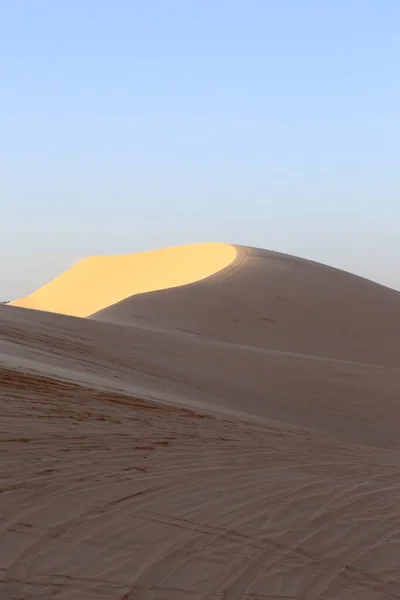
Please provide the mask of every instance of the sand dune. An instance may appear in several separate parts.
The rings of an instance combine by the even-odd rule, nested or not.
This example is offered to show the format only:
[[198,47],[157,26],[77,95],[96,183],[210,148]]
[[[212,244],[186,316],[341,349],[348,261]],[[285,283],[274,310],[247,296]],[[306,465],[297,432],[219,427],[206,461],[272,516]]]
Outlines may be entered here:
[[235,247],[217,242],[173,247],[161,250],[124,255],[87,257],[58,277],[28,296],[10,303],[11,305],[81,317],[86,317],[108,306],[135,294],[179,286],[203,279],[224,268],[234,260],[236,255]]
[[314,262],[270,251],[236,246],[237,257],[230,265],[214,276],[181,288],[164,290],[160,292],[135,296],[109,307],[93,317],[117,323],[152,324],[162,329],[174,329],[195,333],[204,337],[260,347],[366,363],[400,366],[400,331],[399,292],[354,275]]
[[[340,599],[377,600],[400,598],[400,470],[399,463],[400,441],[400,293],[365,280],[312,262],[262,250],[235,247],[218,270],[210,257],[208,276],[180,279],[188,285],[136,295],[138,287],[125,299],[86,319],[12,306],[0,306],[0,388],[2,469],[0,475],[0,598],[7,600],[59,598],[65,600],[335,600]],[[164,273],[165,288],[172,280]]]

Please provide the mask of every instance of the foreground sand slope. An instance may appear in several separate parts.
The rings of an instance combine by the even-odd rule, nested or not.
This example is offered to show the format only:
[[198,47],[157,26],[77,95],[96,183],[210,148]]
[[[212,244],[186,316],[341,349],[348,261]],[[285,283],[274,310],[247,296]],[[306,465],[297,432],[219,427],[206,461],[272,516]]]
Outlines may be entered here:
[[92,600],[277,600],[398,599],[400,587],[400,436],[400,370],[298,356],[223,343],[191,335],[122,326],[9,307],[0,307],[0,394],[2,467],[0,477],[0,597],[9,600],[31,599]]
[[276,252],[236,246],[237,257],[228,267],[208,278],[181,288],[134,296],[96,314],[93,318],[119,323],[153,326],[162,329],[192,332],[200,336],[260,347],[367,363],[400,366],[400,293],[355,275],[314,262]]
[[236,251],[234,247],[227,244],[217,243],[206,243],[172,247],[161,250],[116,256],[96,256],[85,258],[70,269],[36,291],[24,298],[11,302],[11,305],[81,317],[85,317],[134,294],[152,291],[181,285],[200,280],[224,268],[235,259]]

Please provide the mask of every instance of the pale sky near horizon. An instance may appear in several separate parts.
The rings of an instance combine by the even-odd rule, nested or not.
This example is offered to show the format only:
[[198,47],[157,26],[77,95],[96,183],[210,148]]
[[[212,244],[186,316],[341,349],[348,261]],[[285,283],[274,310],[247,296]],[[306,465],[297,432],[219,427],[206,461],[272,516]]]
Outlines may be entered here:
[[396,0],[204,0],[195,3],[188,0],[34,0],[0,0],[0,253],[0,300],[12,300],[35,289],[86,255],[133,252],[189,242],[220,241],[256,246],[302,256],[351,271],[400,290],[400,34],[400,3]]

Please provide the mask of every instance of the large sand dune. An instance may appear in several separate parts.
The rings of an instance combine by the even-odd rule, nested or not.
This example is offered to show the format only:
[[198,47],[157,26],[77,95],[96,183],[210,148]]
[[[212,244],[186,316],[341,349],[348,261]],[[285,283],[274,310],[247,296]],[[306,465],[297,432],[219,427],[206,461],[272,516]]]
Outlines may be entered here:
[[58,277],[28,296],[12,302],[11,305],[81,317],[86,317],[108,306],[135,294],[174,287],[200,280],[211,275],[227,266],[235,259],[236,251],[232,245],[218,243],[207,243],[173,247],[160,250],[133,254],[110,256],[94,256],[83,259]]
[[120,323],[149,324],[164,329],[187,331],[215,339],[265,348],[329,357],[359,362],[400,366],[400,335],[399,292],[346,272],[314,262],[274,252],[237,246],[237,258],[227,267],[213,276],[179,289],[168,289],[155,293],[134,296],[101,311],[94,318]]
[[[125,299],[86,319],[11,306],[0,306],[0,387],[2,468],[0,475],[0,598],[52,600],[277,600],[400,599],[400,334],[400,293],[365,280],[309,261],[265,251],[233,247],[217,267],[211,259],[207,270],[173,280],[178,287],[136,295],[140,288],[123,291]],[[170,287],[171,274],[165,273],[165,287]],[[93,313],[87,302],[83,313]]]

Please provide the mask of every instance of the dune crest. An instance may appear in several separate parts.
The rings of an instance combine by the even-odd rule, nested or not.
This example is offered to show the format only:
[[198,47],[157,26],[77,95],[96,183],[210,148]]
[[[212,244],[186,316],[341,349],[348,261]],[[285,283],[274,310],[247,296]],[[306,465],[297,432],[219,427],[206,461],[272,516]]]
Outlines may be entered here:
[[223,243],[198,243],[145,252],[123,255],[99,256],[88,257],[80,261],[65,272],[31,294],[10,303],[10,305],[79,317],[85,317],[136,294],[167,289],[199,281],[222,270],[235,260],[237,252],[234,246]]
[[227,268],[213,276],[183,287],[134,296],[94,314],[93,319],[126,325],[151,327],[163,331],[189,332],[203,338],[266,349],[396,367],[400,367],[400,293],[394,290],[344,271],[308,260],[268,250],[237,246],[237,257]]

